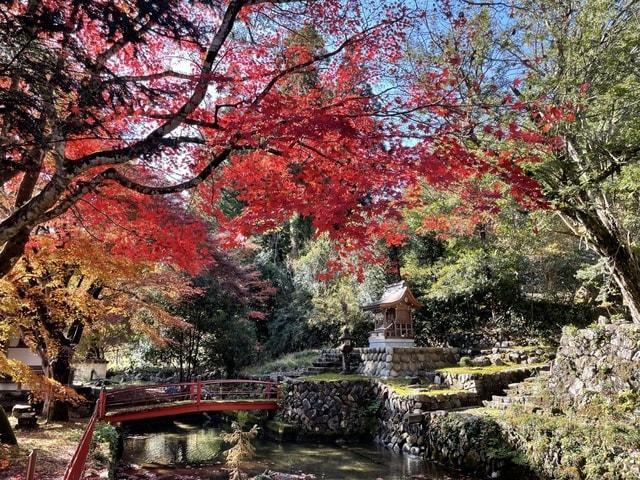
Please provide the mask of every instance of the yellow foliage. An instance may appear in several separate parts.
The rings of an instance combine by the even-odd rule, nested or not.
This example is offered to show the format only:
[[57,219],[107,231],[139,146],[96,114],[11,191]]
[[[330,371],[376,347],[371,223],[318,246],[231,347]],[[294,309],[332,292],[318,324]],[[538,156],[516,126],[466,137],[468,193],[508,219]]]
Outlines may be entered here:
[[[62,246],[48,238],[38,238],[38,248],[29,250],[8,275],[0,280],[0,345],[18,334],[29,347],[46,361],[69,349],[74,350],[76,345],[67,338],[70,325],[81,323],[85,335],[104,339],[115,329],[125,327],[148,336],[155,342],[167,342],[158,332],[163,326],[186,327],[187,323],[166,309],[185,295],[195,293],[187,280],[177,273],[153,263],[133,262],[125,258],[110,255],[105,247],[86,236],[78,235]],[[73,394],[58,383],[35,375],[27,366],[0,354],[0,375],[7,375],[29,386],[37,396],[49,392],[60,398],[73,400]]]
[[227,464],[237,470],[237,469],[242,461],[252,459],[255,455],[255,449],[251,443],[258,435],[258,428],[256,424],[247,432],[243,431],[242,426],[237,422],[232,422],[232,431],[223,435],[223,440],[234,445],[224,453],[227,460]]

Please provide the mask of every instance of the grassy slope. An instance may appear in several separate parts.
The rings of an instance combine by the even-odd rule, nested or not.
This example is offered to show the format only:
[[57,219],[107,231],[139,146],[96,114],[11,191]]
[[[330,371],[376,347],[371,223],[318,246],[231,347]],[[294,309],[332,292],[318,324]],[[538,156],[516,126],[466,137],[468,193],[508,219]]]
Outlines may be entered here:
[[314,360],[316,360],[319,354],[319,350],[303,350],[305,351],[296,352],[285,355],[277,359],[247,368],[242,373],[246,375],[259,375],[268,374],[272,372],[286,371],[290,371],[305,367],[311,366]]

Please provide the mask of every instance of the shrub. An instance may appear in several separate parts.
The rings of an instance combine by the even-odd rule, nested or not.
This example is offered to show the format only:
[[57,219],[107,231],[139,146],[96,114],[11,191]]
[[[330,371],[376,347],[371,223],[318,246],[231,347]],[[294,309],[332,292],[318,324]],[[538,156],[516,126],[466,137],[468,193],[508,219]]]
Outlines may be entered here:
[[461,357],[458,363],[460,367],[468,367],[472,365],[471,358],[467,356],[462,356],[464,357]]

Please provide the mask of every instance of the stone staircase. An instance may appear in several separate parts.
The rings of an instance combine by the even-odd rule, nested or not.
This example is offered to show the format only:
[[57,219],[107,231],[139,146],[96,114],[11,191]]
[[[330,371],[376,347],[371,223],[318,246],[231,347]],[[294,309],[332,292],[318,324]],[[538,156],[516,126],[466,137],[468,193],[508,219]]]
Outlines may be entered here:
[[485,400],[482,402],[485,407],[502,410],[506,410],[511,405],[522,405],[526,411],[533,411],[540,410],[544,402],[544,398],[541,394],[541,389],[542,385],[546,380],[549,374],[549,371],[541,371],[536,375],[525,379],[521,382],[509,384],[505,390],[504,395],[492,395],[491,400]]
[[[341,372],[342,368],[342,353],[337,349],[323,349],[317,359],[313,362],[313,366],[309,367],[306,369],[309,374],[336,373]],[[355,373],[361,361],[361,357],[359,352],[355,351],[351,353],[350,362],[351,371]]]

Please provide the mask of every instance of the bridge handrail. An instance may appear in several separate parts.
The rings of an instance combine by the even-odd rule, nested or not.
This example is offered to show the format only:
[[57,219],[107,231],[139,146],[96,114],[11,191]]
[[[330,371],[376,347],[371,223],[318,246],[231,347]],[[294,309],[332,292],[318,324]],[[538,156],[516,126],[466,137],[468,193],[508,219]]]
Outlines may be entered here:
[[166,388],[172,386],[190,386],[200,382],[201,385],[224,384],[257,384],[279,386],[279,382],[268,380],[230,379],[213,379],[213,380],[182,382],[176,383],[158,383],[134,386],[130,387],[118,387],[107,390],[106,393],[107,397],[112,396],[115,394],[123,392],[130,392],[158,388]]
[[[279,382],[267,380],[233,379],[212,379],[214,380],[173,383],[162,383],[113,389],[106,391],[105,404],[107,408],[132,406],[151,403],[156,404],[190,400],[198,403],[209,398],[203,398],[203,396],[245,397],[258,394],[266,399],[280,399]],[[264,386],[264,395],[258,392],[226,390],[213,392],[207,387],[216,386],[225,387],[234,385]],[[154,398],[135,398],[136,394],[155,394]]]
[[94,411],[89,421],[81,439],[68,465],[64,475],[64,480],[81,480],[85,467],[86,461],[90,448],[93,439],[93,435],[96,423],[104,416],[105,402],[105,391],[102,389],[95,406]]

